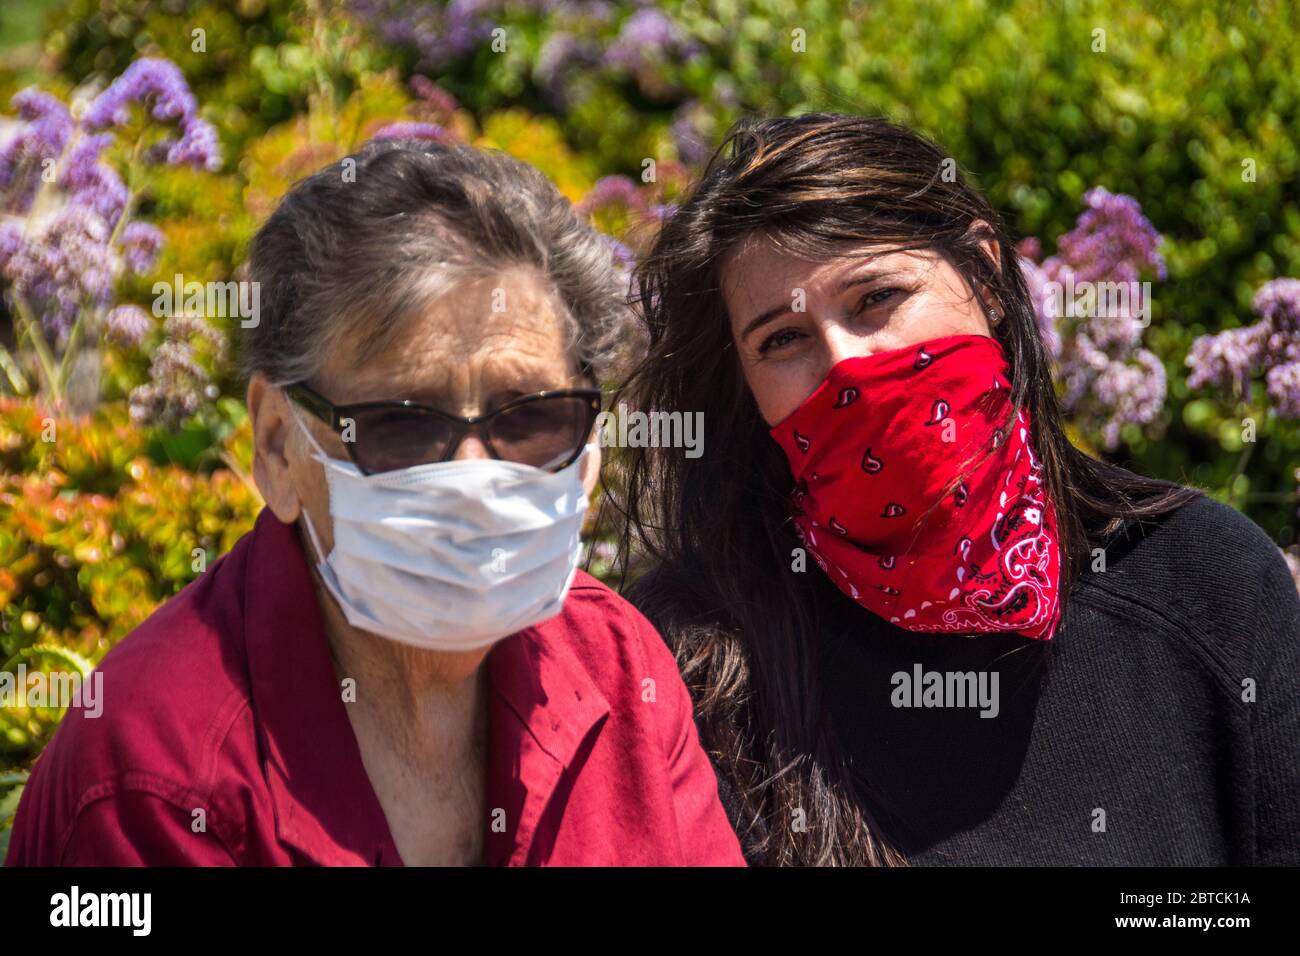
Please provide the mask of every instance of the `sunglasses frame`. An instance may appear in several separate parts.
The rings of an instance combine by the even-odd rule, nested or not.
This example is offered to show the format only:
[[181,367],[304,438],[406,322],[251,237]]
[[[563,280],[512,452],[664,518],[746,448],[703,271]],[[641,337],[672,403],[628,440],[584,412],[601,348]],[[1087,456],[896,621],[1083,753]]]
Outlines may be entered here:
[[[454,415],[430,405],[408,400],[394,401],[377,401],[336,405],[312,389],[302,381],[286,387],[285,391],[294,401],[338,434],[352,462],[365,475],[385,473],[367,468],[357,459],[354,442],[343,439],[344,419],[354,418],[358,412],[378,409],[415,411],[442,420],[453,427],[453,437],[439,462],[450,461],[467,434],[476,434],[494,459],[503,460],[494,447],[485,426],[498,416],[512,409],[544,399],[573,397],[587,399],[589,417],[582,434],[589,435],[601,410],[603,392],[598,388],[574,388],[546,390],[521,396],[484,415],[465,417]],[[582,454],[585,438],[563,463],[545,470],[556,473],[571,465]]]

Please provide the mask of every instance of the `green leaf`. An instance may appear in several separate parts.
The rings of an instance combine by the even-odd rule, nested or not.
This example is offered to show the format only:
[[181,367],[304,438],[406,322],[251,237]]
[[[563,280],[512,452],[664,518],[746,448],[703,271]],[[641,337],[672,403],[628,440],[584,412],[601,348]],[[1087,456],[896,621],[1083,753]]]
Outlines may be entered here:
[[11,788],[8,793],[0,794],[0,865],[3,865],[8,850],[14,817],[29,774],[23,770],[15,773],[0,774],[0,789]]

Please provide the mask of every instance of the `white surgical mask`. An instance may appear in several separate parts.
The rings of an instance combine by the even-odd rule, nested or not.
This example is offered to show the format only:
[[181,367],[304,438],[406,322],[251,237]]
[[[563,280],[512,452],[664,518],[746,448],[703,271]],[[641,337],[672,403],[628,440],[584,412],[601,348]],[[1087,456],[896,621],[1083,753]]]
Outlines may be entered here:
[[[587,445],[577,460],[556,474],[532,466],[493,459],[453,460],[365,476],[354,464],[327,456],[293,409],[294,416],[326,471],[334,548],[316,568],[351,625],[423,649],[450,651],[477,650],[560,613],[581,555],[580,533],[589,503],[580,470],[594,446]],[[305,508],[303,515],[317,558],[324,553]]]

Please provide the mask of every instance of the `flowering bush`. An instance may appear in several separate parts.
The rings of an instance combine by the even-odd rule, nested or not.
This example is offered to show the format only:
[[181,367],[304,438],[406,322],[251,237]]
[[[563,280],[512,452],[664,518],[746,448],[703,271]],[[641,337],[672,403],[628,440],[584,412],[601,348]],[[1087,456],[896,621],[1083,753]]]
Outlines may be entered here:
[[[127,303],[114,307],[117,280],[125,269],[140,275],[153,268],[165,240],[156,226],[134,217],[141,190],[140,167],[150,164],[188,165],[214,171],[220,162],[215,130],[197,114],[196,103],[177,67],[163,59],[140,59],[87,104],[80,105],[77,118],[60,99],[32,87],[13,97],[21,119],[18,129],[0,148],[0,267],[20,349],[25,344],[29,351],[0,350],[0,362],[9,388],[18,396],[39,392],[59,404],[69,397],[77,410],[88,410],[98,399],[98,341],[102,330],[108,340],[127,346],[138,345],[151,330],[150,315]],[[106,158],[110,150],[125,156],[126,177]],[[81,387],[76,397],[66,395],[74,372]]]
[[[166,458],[131,421],[123,404],[108,404],[86,419],[63,418],[50,408],[27,400],[0,399],[0,620],[0,661],[11,662],[34,647],[62,649],[93,663],[160,604],[194,578],[250,528],[261,501],[246,474],[251,462],[251,436],[246,418],[231,426],[219,441],[208,467],[198,471],[158,462]],[[53,716],[6,708],[0,715],[0,753],[10,760],[36,753],[53,726]]]
[[343,98],[354,92],[356,78],[389,65],[383,52],[361,43],[356,31],[333,12],[341,5],[334,0],[146,0],[60,0],[48,21],[45,48],[63,75],[77,81],[94,74],[112,76],[120,73],[142,54],[165,58],[180,67],[232,155],[241,155],[248,144],[270,129],[304,111],[324,76]]
[[[1117,448],[1123,425],[1148,425],[1162,413],[1166,396],[1165,368],[1157,356],[1138,344],[1150,317],[1150,296],[1138,282],[1140,274],[1153,271],[1161,280],[1166,277],[1165,263],[1158,251],[1160,237],[1132,197],[1112,194],[1098,187],[1083,196],[1088,209],[1079,219],[1074,230],[1057,239],[1058,252],[1039,265],[1031,259],[1021,259],[1047,349],[1057,366],[1057,380],[1063,384],[1063,409],[1087,430],[1099,434],[1105,449]],[[1021,247],[1032,251],[1036,241]]]
[[[1075,375],[1080,435],[1093,447],[1127,457],[1138,469],[1215,487],[1248,479],[1252,488],[1235,502],[1278,537],[1293,534],[1273,499],[1294,489],[1288,461],[1300,456],[1300,429],[1269,425],[1269,451],[1253,458],[1251,474],[1234,477],[1237,446],[1226,412],[1188,387],[1185,358],[1197,337],[1231,328],[1256,288],[1273,277],[1300,274],[1300,216],[1288,185],[1300,174],[1300,151],[1285,131],[1300,122],[1296,53],[1265,9],[1228,7],[1202,17],[1191,0],[1167,0],[1154,10],[1102,0],[1041,17],[1036,0],[1016,0],[995,10],[976,0],[915,5],[911,0],[792,7],[781,0],[723,4],[667,0],[654,6],[629,0],[480,0],[434,4],[405,0],[357,0],[307,4],[301,19],[281,0],[231,6],[201,1],[189,19],[152,0],[67,0],[49,47],[79,77],[96,61],[120,68],[140,43],[160,46],[207,90],[221,91],[222,131],[243,143],[251,131],[307,106],[321,75],[343,99],[383,63],[400,62],[408,73],[431,75],[486,133],[524,106],[523,135],[540,110],[553,114],[557,142],[576,153],[576,162],[551,163],[589,183],[608,175],[637,177],[646,158],[695,166],[707,156],[721,131],[740,114],[830,109],[884,114],[937,136],[1023,233],[1051,238],[1070,231],[1078,196],[1093,185],[1141,198],[1145,217],[1161,225],[1167,273],[1139,348],[1072,349],[1080,371],[1105,354],[1107,371]],[[223,37],[198,56],[186,46],[190,20]],[[1188,75],[1212,77],[1193,112],[1185,108]],[[346,10],[374,42],[350,36],[339,15]],[[250,227],[250,219],[199,235],[229,235]],[[1274,392],[1283,395],[1290,369],[1274,373]],[[586,190],[576,182],[560,187],[576,201]],[[617,237],[616,210],[601,226]]]
[[1187,365],[1193,370],[1187,382],[1190,388],[1214,387],[1228,391],[1238,399],[1250,399],[1252,377],[1262,371],[1273,412],[1280,418],[1300,419],[1300,279],[1277,279],[1264,284],[1255,295],[1253,306],[1258,322],[1198,338],[1187,358]]

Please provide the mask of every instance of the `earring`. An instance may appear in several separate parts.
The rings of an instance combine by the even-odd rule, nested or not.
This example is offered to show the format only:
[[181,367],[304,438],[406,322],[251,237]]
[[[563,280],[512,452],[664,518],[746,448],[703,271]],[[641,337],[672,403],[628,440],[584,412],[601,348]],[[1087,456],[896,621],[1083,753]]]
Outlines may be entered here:
[[990,322],[992,325],[996,325],[1001,321],[1001,317],[995,309],[989,309],[988,313]]

